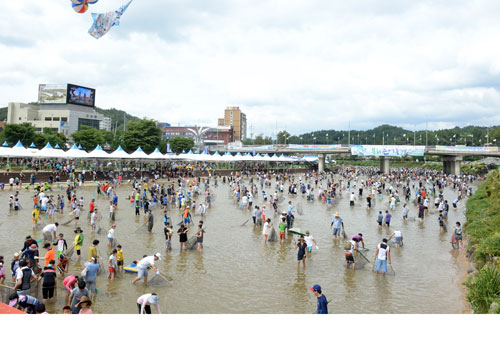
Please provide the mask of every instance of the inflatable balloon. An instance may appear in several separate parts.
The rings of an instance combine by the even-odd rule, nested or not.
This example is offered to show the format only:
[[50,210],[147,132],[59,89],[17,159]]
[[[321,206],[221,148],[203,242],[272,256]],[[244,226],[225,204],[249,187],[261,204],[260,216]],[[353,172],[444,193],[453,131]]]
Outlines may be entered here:
[[90,4],[94,4],[99,0],[71,0],[74,11],[78,13],[85,13],[88,9],[88,5]]

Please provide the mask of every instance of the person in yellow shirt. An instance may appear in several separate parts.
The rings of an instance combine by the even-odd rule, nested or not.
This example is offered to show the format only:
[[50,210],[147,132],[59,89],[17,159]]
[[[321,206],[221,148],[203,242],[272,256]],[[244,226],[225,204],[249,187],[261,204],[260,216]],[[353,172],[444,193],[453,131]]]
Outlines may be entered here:
[[98,258],[97,245],[99,244],[99,240],[95,239],[96,240],[93,240],[92,244],[89,248],[88,255],[88,260],[90,261],[94,259],[92,258]]
[[74,232],[77,233],[74,240],[74,249],[76,250],[78,261],[81,257],[81,246],[83,245],[83,241],[84,237],[82,232],[83,232],[81,228],[79,227],[78,226]]
[[35,207],[33,211],[32,212],[32,218],[33,226],[33,230],[37,230],[37,228],[39,217],[39,212],[38,207]]
[[123,254],[122,247],[121,245],[117,245],[117,252],[116,257],[118,270],[122,272],[123,272],[124,265],[124,258]]

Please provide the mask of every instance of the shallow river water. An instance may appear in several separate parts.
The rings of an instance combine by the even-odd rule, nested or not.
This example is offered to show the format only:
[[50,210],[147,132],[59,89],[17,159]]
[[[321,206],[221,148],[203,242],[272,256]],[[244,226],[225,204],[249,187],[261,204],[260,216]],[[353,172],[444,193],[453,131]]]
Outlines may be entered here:
[[[260,228],[253,228],[250,210],[241,211],[229,196],[229,186],[220,182],[215,189],[216,198],[205,220],[204,252],[200,254],[196,250],[180,253],[177,233],[173,237],[173,248],[159,263],[160,271],[172,279],[170,287],[148,287],[141,281],[132,286],[133,273],[119,274],[116,280],[108,281],[105,274],[98,276],[97,285],[99,292],[93,307],[94,313],[137,313],[136,299],[144,293],[158,292],[162,313],[313,313],[316,307],[316,299],[309,288],[319,283],[330,303],[329,310],[335,313],[462,313],[464,307],[458,282],[461,269],[456,257],[464,253],[452,249],[449,243],[450,233],[440,234],[436,212],[428,215],[422,225],[414,218],[418,212],[410,201],[410,221],[402,222],[402,203],[394,210],[390,230],[377,228],[376,218],[378,211],[388,209],[388,197],[376,202],[371,210],[367,210],[364,199],[351,208],[347,197],[337,198],[331,208],[319,202],[309,203],[300,195],[289,197],[285,191],[282,209],[290,199],[295,207],[300,202],[303,206],[303,215],[295,214],[295,227],[310,231],[318,244],[319,250],[313,249],[312,257],[306,260],[306,268],[297,269],[297,251],[290,236],[282,247],[278,242],[264,243]],[[395,276],[377,276],[371,270],[371,264],[358,271],[345,270],[342,243],[333,243],[330,225],[333,214],[337,211],[341,214],[348,236],[360,232],[364,235],[368,258],[372,263],[376,245],[396,228],[402,231],[404,238],[404,248],[391,250]],[[124,251],[125,264],[156,252],[165,253],[162,217],[162,211],[154,210],[155,223],[152,235],[136,229],[144,222],[143,216],[136,219],[134,210],[126,199],[131,190],[131,185],[124,185],[118,189],[119,207],[116,217],[116,236]],[[38,240],[42,232],[31,230],[31,198],[34,192],[20,191],[20,201],[24,208],[17,212],[8,210],[8,196],[13,193],[7,187],[0,195],[0,255],[5,255],[6,277],[10,280],[10,261],[13,253],[21,249],[25,236],[29,234]],[[78,200],[82,194],[86,202],[83,214],[84,243],[81,263],[71,261],[70,273],[79,274],[86,259],[91,239],[87,218],[88,203],[95,194],[95,187],[85,187],[77,191]],[[97,199],[97,205],[103,212],[103,233],[98,235],[100,256],[107,258],[106,235],[110,225],[107,218],[109,202],[105,196]],[[444,194],[450,205],[448,225],[449,230],[456,221],[464,222],[464,201],[454,211],[450,204],[457,194],[447,187]],[[46,305],[49,312],[60,313],[65,303],[62,297],[65,293],[59,281],[57,302]],[[60,226],[58,232],[63,232],[69,245],[74,241],[74,226]],[[182,219],[176,209],[169,209],[169,215],[175,225]],[[61,223],[68,219],[68,205],[64,215],[55,218]],[[254,199],[254,204],[263,205],[262,196]],[[52,194],[56,195],[65,192],[56,187]],[[277,230],[278,217],[272,219]],[[200,217],[196,215],[193,223],[198,224]],[[40,248],[41,257],[46,252]]]

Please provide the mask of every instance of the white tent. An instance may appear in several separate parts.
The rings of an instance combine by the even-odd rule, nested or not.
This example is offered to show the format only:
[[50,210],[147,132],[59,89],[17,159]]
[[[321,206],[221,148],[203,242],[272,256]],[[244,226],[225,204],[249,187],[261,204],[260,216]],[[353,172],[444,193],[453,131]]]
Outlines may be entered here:
[[154,148],[156,149],[150,154],[149,154],[148,158],[157,160],[161,159],[165,159],[166,157],[160,152],[158,148]]
[[44,148],[43,148],[38,152],[36,153],[36,157],[41,158],[63,158],[67,157],[65,152],[62,150],[58,149],[54,149],[50,144],[51,143],[47,143]]
[[104,151],[100,145],[97,145],[95,149],[92,151],[88,153],[88,158],[101,159],[107,159],[109,158],[109,154]]
[[25,148],[19,140],[16,145],[8,150],[9,151],[6,150],[4,154],[5,157],[33,157],[33,155],[30,151]]
[[65,152],[65,156],[69,158],[88,158],[88,154],[86,151],[78,149],[78,148],[75,143],[69,150]]
[[125,159],[130,158],[130,155],[126,152],[123,150],[121,146],[120,145],[117,149],[110,154],[109,153],[109,158],[112,159],[112,158],[119,159]]
[[188,153],[182,153],[177,156],[176,159],[183,160],[195,160],[196,157],[194,153],[193,153],[191,149]]
[[0,146],[0,157],[5,157],[7,153],[8,152],[12,149],[10,147]]
[[143,151],[141,147],[140,146],[131,154],[130,154],[129,158],[132,159],[145,159],[149,158],[147,154]]

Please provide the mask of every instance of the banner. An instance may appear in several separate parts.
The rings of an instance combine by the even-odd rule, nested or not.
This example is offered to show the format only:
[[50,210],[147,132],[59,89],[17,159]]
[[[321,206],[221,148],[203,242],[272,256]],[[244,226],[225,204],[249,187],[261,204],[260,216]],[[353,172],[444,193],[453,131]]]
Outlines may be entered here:
[[455,146],[436,146],[435,149],[436,151],[447,152],[453,152],[457,151],[466,152],[498,152],[498,147],[488,146],[490,147],[474,147],[462,146],[459,145]]
[[392,157],[415,156],[424,156],[425,146],[414,146],[392,145],[351,145],[351,154],[359,156],[388,156]]
[[288,149],[299,150],[326,150],[328,151],[333,150],[337,150],[342,149],[342,145],[338,144],[332,145],[308,145],[290,144],[289,146],[288,144]]

